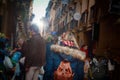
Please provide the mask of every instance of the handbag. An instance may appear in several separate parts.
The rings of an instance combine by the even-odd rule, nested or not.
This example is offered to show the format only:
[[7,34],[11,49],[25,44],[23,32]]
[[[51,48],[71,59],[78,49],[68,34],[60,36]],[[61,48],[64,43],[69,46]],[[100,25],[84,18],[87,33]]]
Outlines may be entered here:
[[4,66],[8,69],[13,68],[13,65],[10,58],[7,56],[5,56],[4,61],[3,60]]

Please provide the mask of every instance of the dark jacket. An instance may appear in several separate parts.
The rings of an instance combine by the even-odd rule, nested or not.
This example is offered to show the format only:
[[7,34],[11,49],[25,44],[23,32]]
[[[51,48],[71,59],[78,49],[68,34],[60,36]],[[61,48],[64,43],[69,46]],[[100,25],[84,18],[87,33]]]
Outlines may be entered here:
[[74,74],[74,79],[72,80],[83,80],[84,74],[84,70],[83,72],[84,68],[83,70],[84,62],[83,61],[76,58],[70,55],[64,53],[51,51],[50,48],[51,45],[49,44],[48,44],[47,48],[48,46],[47,51],[47,55],[49,55],[49,57],[47,59],[46,64],[44,68],[45,72],[43,79],[44,80],[53,80],[54,76],[53,76],[55,69],[56,71],[59,65],[62,60],[66,59],[70,62],[72,70]]
[[40,67],[45,64],[45,53],[46,49],[45,46],[45,42],[43,38],[38,34],[35,35],[26,42],[23,44],[23,46],[22,51],[25,57],[26,57],[25,62],[26,66],[29,66],[27,67],[32,66],[39,66]]

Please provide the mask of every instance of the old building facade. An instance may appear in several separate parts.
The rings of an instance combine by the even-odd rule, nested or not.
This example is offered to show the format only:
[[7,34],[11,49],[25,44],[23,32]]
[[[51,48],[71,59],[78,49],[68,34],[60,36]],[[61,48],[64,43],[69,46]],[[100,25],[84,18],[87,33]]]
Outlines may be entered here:
[[28,33],[27,29],[28,30],[27,28],[29,25],[31,21],[32,11],[32,6],[33,0],[19,0],[21,1],[17,0],[0,0],[0,32],[4,33],[10,40],[12,45],[18,38],[24,38],[24,39],[28,38],[28,34],[26,33]]
[[[46,10],[49,15],[50,16],[45,16],[50,18],[49,19],[50,25],[49,26],[52,31],[54,31],[58,32],[58,35],[62,34],[62,33],[67,31],[70,30],[75,34],[76,34],[76,38],[80,47],[82,44],[86,44],[90,46],[90,53],[92,53],[94,49],[95,50],[97,54],[104,54],[105,50],[109,47],[110,47],[112,51],[113,49],[113,53],[118,53],[120,42],[119,43],[120,38],[118,38],[118,34],[120,33],[119,29],[120,30],[118,26],[120,25],[119,18],[120,20],[120,14],[119,10],[120,10],[118,5],[117,5],[117,1],[119,4],[119,1],[117,0],[114,3],[113,0],[92,0],[51,0],[50,3],[52,3],[51,7],[49,7],[49,10]],[[113,9],[113,3],[118,6],[118,8],[116,8],[117,14]],[[78,13],[77,18],[78,18],[76,21],[75,17],[76,13]]]

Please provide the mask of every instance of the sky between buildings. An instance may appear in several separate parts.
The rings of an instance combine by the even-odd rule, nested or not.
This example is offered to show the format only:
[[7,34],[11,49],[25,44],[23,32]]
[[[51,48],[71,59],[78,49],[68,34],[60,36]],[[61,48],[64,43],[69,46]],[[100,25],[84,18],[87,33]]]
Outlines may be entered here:
[[34,0],[33,5],[33,12],[35,15],[35,17],[33,21],[35,23],[39,23],[41,18],[44,17],[45,17],[46,9],[48,5],[49,0]]

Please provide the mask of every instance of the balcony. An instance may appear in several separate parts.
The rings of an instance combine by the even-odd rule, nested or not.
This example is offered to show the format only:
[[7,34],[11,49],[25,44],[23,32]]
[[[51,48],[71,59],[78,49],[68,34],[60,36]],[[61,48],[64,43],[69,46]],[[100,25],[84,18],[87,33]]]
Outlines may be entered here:
[[55,2],[55,6],[54,4],[53,8],[55,11],[59,6],[61,2],[62,1],[58,0]]
[[51,7],[52,7],[53,3],[54,2],[50,1],[47,8],[46,7],[46,11],[50,11]]

